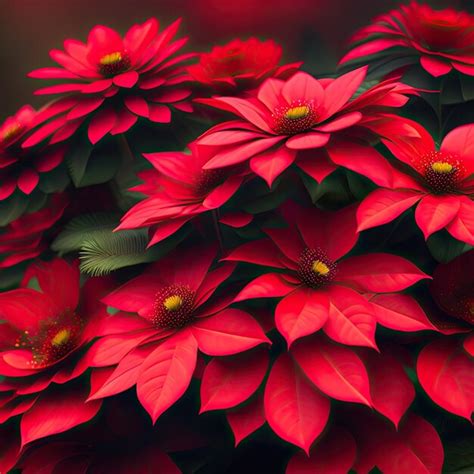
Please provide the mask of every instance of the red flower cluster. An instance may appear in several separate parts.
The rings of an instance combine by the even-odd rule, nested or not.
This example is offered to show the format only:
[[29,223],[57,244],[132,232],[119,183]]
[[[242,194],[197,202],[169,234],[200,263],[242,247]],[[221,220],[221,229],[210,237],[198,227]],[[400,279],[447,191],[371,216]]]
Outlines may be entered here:
[[424,70],[436,77],[448,74],[453,68],[461,73],[474,76],[474,16],[451,8],[443,10],[434,10],[428,6],[413,2],[408,5],[403,5],[398,9],[378,17],[368,26],[356,33],[352,39],[352,49],[341,59],[340,64],[345,64],[349,62],[377,62],[383,60],[390,60],[401,59],[404,65],[419,62]]
[[[443,447],[468,437],[474,405],[474,280],[471,272],[474,261],[474,125],[464,118],[465,104],[452,104],[448,115],[440,100],[436,130],[415,111],[426,110],[425,92],[404,84],[397,76],[367,85],[367,65],[339,76],[317,79],[294,63],[279,66],[283,50],[272,41],[236,40],[201,55],[197,64],[187,65],[195,53],[176,55],[187,40],[173,41],[179,22],[160,32],[153,18],[121,35],[106,26],[94,26],[86,43],[67,39],[63,51],[52,50],[51,56],[61,67],[37,69],[31,76],[65,81],[38,92],[65,95],[36,112],[26,105],[0,128],[0,288],[0,392],[0,471],[45,472],[195,472],[195,466],[209,466],[213,472],[371,472],[374,468],[388,474],[441,473],[458,461]],[[419,56],[422,66],[437,76],[452,68],[471,73],[471,16],[451,9],[438,13],[414,3],[384,17],[358,35],[361,42],[343,61],[376,52],[409,65]],[[189,112],[189,95],[202,96],[204,90],[227,94],[197,100],[232,116],[202,113],[196,121],[171,122],[171,107]],[[99,141],[105,136],[125,133],[141,117],[170,125],[164,133],[139,125],[127,139]],[[234,451],[219,419],[228,421],[236,445],[248,437],[247,448]],[[429,105],[440,96],[432,90]]]

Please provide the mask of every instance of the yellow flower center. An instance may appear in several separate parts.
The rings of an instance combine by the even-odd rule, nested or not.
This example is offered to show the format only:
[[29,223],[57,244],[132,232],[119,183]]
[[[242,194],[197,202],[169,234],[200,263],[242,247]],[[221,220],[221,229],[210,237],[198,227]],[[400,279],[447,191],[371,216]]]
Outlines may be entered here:
[[436,173],[443,174],[451,173],[453,170],[453,165],[447,162],[438,161],[434,161],[431,165],[432,170]]
[[329,274],[330,272],[330,268],[323,262],[319,260],[317,260],[313,262],[312,266],[312,270],[317,274],[321,276],[325,276]]
[[2,141],[6,142],[20,133],[23,127],[20,123],[17,122],[10,125],[10,126],[5,129],[2,135]]
[[102,66],[105,66],[114,65],[121,62],[123,58],[121,52],[115,52],[104,55],[99,61]]
[[306,105],[300,105],[302,106],[297,106],[289,108],[285,113],[284,116],[286,119],[295,120],[303,118],[309,115],[310,111],[310,108]]
[[61,329],[61,330],[57,332],[55,336],[51,339],[51,345],[55,346],[56,347],[61,346],[67,343],[69,340],[71,336],[71,331],[68,329]]
[[174,295],[167,297],[163,302],[163,306],[169,311],[176,311],[180,309],[182,307],[183,303],[183,299],[178,295]]

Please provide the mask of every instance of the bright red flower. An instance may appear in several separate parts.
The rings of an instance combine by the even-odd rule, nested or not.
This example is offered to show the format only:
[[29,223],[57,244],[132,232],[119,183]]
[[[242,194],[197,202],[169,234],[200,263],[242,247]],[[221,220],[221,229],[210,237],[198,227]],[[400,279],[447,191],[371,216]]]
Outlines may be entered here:
[[0,201],[6,199],[18,189],[28,196],[37,186],[40,179],[40,174],[49,172],[58,166],[61,162],[65,153],[65,147],[45,147],[26,150],[22,149],[22,144],[34,130],[42,113],[35,111],[31,106],[27,105],[19,109],[15,115],[8,117],[0,127]]
[[159,33],[158,20],[151,18],[144,23],[132,26],[123,38],[113,29],[100,25],[94,27],[89,34],[87,43],[69,39],[64,42],[65,51],[51,50],[50,57],[62,67],[48,67],[33,71],[29,76],[41,79],[58,79],[65,83],[40,89],[35,94],[69,94],[66,98],[53,105],[52,115],[60,115],[46,124],[23,145],[30,146],[53,134],[51,142],[61,141],[73,134],[86,118],[91,117],[88,128],[90,142],[95,143],[108,133],[113,135],[123,133],[130,129],[140,116],[155,122],[168,124],[171,120],[171,107],[190,112],[190,106],[185,100],[191,92],[182,86],[188,79],[183,62],[195,55],[187,54],[171,57],[186,44],[187,38],[172,42],[179,26],[180,19]]
[[0,229],[0,269],[10,267],[22,262],[36,257],[42,253],[46,248],[44,240],[44,234],[48,230],[61,218],[68,203],[67,197],[62,194],[55,194],[50,199],[48,205],[37,211],[25,214],[12,222],[5,227]]
[[[22,415],[20,423],[22,446],[31,441],[53,434],[65,431],[91,419],[100,408],[100,402],[85,403],[86,396],[85,389],[76,379],[86,371],[89,366],[87,358],[79,351],[94,337],[101,334],[102,323],[106,315],[105,306],[96,301],[104,291],[103,279],[89,279],[80,292],[78,265],[70,265],[60,258],[47,263],[32,264],[26,272],[21,288],[0,293],[0,316],[4,322],[0,328],[0,374],[6,378],[0,384],[2,399],[0,411],[0,423],[14,416]],[[28,287],[34,283],[39,286],[39,291]]]
[[288,78],[301,66],[301,62],[279,66],[282,54],[282,47],[271,40],[261,41],[255,38],[251,38],[246,41],[235,39],[223,46],[216,46],[208,53],[201,53],[199,63],[188,67],[188,73],[198,82],[210,86],[219,91],[241,91],[255,88],[264,80],[269,77],[282,78]]
[[149,245],[153,245],[174,233],[191,220],[202,213],[219,208],[227,202],[235,193],[244,181],[245,174],[241,167],[230,167],[224,170],[207,170],[202,168],[211,157],[206,150],[197,148],[194,142],[189,145],[191,154],[180,152],[165,152],[144,154],[145,158],[152,164],[155,169],[141,172],[137,175],[145,182],[131,189],[145,194],[149,197],[134,206],[122,217],[118,230],[152,226],[152,237]]
[[407,165],[411,174],[400,173],[393,179],[397,189],[377,189],[361,202],[358,212],[359,231],[390,222],[418,202],[415,214],[415,218],[426,239],[433,233],[444,228],[454,237],[474,246],[474,180],[471,176],[474,172],[474,124],[462,125],[448,133],[443,140],[438,150],[431,135],[419,125],[410,121],[411,125],[419,132],[420,138],[384,140],[384,143],[399,160]]
[[182,396],[188,387],[196,367],[198,349],[209,356],[222,356],[243,352],[263,343],[269,342],[259,324],[246,312],[228,307],[233,298],[233,294],[212,296],[232,273],[235,265],[227,263],[210,270],[216,251],[210,248],[191,248],[184,250],[178,250],[154,264],[143,274],[131,280],[104,298],[104,302],[112,307],[137,314],[125,316],[117,323],[129,328],[128,333],[99,339],[90,350],[93,366],[112,367],[110,377],[92,393],[90,400],[110,396],[128,389],[136,384],[138,399],[155,421]]
[[352,61],[356,64],[371,62],[377,63],[392,58],[394,62],[394,69],[400,66],[400,58],[404,65],[419,63],[431,75],[437,77],[449,73],[453,68],[463,74],[474,75],[474,16],[462,11],[458,11],[452,8],[441,10],[433,10],[430,6],[412,2],[377,18],[368,26],[361,29],[352,39],[352,49],[341,59],[340,64],[345,64]]
[[277,177],[293,163],[319,182],[335,170],[339,165],[365,175],[380,185],[391,186],[391,168],[383,156],[372,147],[370,142],[378,137],[371,130],[390,107],[400,107],[409,100],[404,94],[414,93],[414,89],[394,81],[383,82],[369,89],[357,97],[353,97],[366,76],[366,68],[364,67],[334,79],[317,80],[305,72],[299,72],[286,81],[270,78],[261,85],[255,98],[219,97],[201,101],[214,107],[226,110],[238,116],[238,120],[229,121],[213,127],[197,140],[198,145],[211,146],[215,151],[215,156],[205,165],[205,169],[218,169],[248,161],[253,172],[265,179],[270,186]]
[[[268,297],[282,297],[275,310],[276,327],[290,345],[296,340],[322,329],[331,339],[343,344],[376,348],[374,336],[379,314],[361,293],[390,293],[402,291],[427,276],[410,262],[399,256],[383,253],[377,253],[346,257],[357,241],[355,210],[352,206],[335,212],[323,212],[316,208],[305,209],[292,204],[282,210],[288,227],[265,229],[268,238],[247,243],[232,251],[226,260],[246,262],[272,267],[280,271],[263,274],[248,284],[237,296],[235,301]],[[426,321],[425,329],[433,327]],[[397,316],[394,311],[390,317]],[[381,317],[380,322],[385,325]]]

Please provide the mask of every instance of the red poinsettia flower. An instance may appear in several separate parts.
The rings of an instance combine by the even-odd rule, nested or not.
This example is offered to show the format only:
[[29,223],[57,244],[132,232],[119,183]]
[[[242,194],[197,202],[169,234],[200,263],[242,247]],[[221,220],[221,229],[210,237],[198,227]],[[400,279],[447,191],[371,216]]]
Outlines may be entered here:
[[65,153],[65,147],[44,147],[39,149],[23,150],[22,145],[27,137],[34,131],[42,112],[37,112],[31,106],[27,105],[19,109],[15,115],[8,117],[0,127],[0,200],[4,200],[14,193],[17,188],[25,194],[29,195],[37,187],[41,174],[51,171],[61,163]]
[[13,221],[5,227],[0,229],[0,269],[10,267],[22,262],[36,257],[41,254],[46,247],[44,243],[44,233],[54,225],[61,217],[68,203],[67,197],[62,194],[55,194],[50,199],[48,205],[37,211],[26,214]]
[[366,63],[372,59],[385,61],[389,58],[408,64],[420,63],[423,69],[433,76],[437,77],[449,73],[453,68],[463,74],[474,75],[474,16],[462,11],[458,11],[452,8],[441,10],[433,10],[429,5],[412,2],[377,18],[368,26],[360,30],[352,39],[353,47],[341,60],[339,64],[345,64],[350,61]]
[[109,322],[114,326],[118,324],[129,328],[128,333],[99,339],[89,351],[93,366],[111,367],[109,378],[92,392],[90,399],[106,397],[126,390],[136,384],[137,396],[154,421],[184,394],[189,385],[196,366],[198,349],[209,356],[219,356],[240,353],[268,341],[260,325],[247,313],[237,309],[227,308],[233,298],[233,293],[212,297],[220,286],[232,273],[235,265],[228,263],[210,270],[217,250],[210,248],[179,249],[151,266],[149,270],[128,282],[104,298],[104,302],[112,307],[136,314],[123,317],[120,323]]
[[151,18],[144,23],[132,26],[123,38],[113,29],[100,25],[93,27],[86,43],[70,39],[64,42],[65,51],[51,50],[50,57],[62,67],[50,67],[34,70],[29,77],[44,79],[58,79],[64,83],[37,90],[36,94],[69,94],[66,98],[52,105],[51,116],[56,115],[55,119],[41,127],[24,145],[30,146],[53,134],[51,142],[61,141],[73,134],[86,118],[91,117],[88,127],[88,134],[92,143],[96,143],[109,132],[114,135],[126,132],[141,116],[158,123],[168,123],[171,119],[171,107],[190,112],[190,105],[184,101],[190,95],[190,91],[182,86],[187,80],[183,62],[195,55],[187,54],[171,57],[186,44],[187,38],[173,41],[181,20],[178,20],[160,32],[157,19]]
[[471,176],[474,172],[474,124],[462,125],[448,133],[443,140],[438,150],[431,135],[419,125],[410,121],[411,125],[419,132],[420,138],[383,140],[385,144],[396,157],[411,168],[412,175],[401,173],[394,179],[397,189],[379,189],[372,192],[361,204],[358,211],[359,231],[390,222],[418,202],[415,214],[415,218],[426,239],[433,233],[444,228],[454,237],[474,246],[474,180]]
[[[84,391],[87,387],[75,380],[89,368],[87,359],[79,351],[95,336],[101,334],[101,325],[106,315],[105,306],[96,301],[104,292],[103,280],[97,279],[88,279],[80,294],[78,265],[71,265],[59,258],[47,263],[32,264],[26,272],[21,288],[0,293],[0,317],[4,322],[0,328],[0,374],[6,378],[0,383],[1,397],[0,422],[4,422],[13,416],[22,415],[20,425],[22,446],[34,440],[53,434],[65,431],[91,419],[99,410],[100,402],[85,403],[87,395]],[[38,291],[27,286],[33,283],[38,284]]]
[[242,91],[255,88],[267,77],[288,78],[301,66],[301,62],[279,66],[282,54],[282,47],[271,40],[261,41],[255,38],[251,38],[246,41],[235,39],[223,46],[216,46],[208,53],[201,53],[199,63],[188,67],[188,73],[198,82],[221,91]]
[[198,145],[212,146],[215,155],[203,168],[208,169],[217,169],[248,161],[253,172],[265,179],[270,186],[277,177],[293,163],[319,182],[335,170],[339,165],[365,175],[380,185],[391,185],[391,168],[385,159],[369,143],[376,137],[371,130],[389,107],[401,107],[409,99],[403,94],[414,93],[413,89],[400,83],[391,81],[382,82],[353,99],[354,95],[366,76],[366,68],[364,67],[334,79],[317,80],[305,72],[298,72],[286,81],[271,78],[266,80],[258,90],[257,96],[245,99],[234,97],[220,97],[200,100],[214,107],[226,110],[236,115],[239,119],[220,124],[210,129],[197,140]]
[[[352,206],[335,212],[323,212],[316,208],[308,209],[293,205],[283,208],[283,214],[288,227],[265,229],[268,238],[247,243],[232,251],[226,260],[246,262],[272,267],[280,271],[262,274],[248,284],[237,296],[235,301],[267,297],[282,297],[275,310],[276,327],[290,345],[297,339],[322,329],[331,339],[343,344],[376,348],[374,337],[378,315],[373,306],[361,293],[391,293],[403,290],[427,276],[408,260],[395,255],[379,253],[345,257],[352,249],[357,241],[355,210]],[[425,328],[433,328],[427,321]],[[381,316],[379,321],[385,325]]]
[[207,170],[202,167],[208,162],[210,155],[206,150],[197,148],[194,142],[189,145],[191,153],[175,152],[165,152],[144,154],[145,158],[152,164],[155,169],[143,171],[137,175],[145,182],[130,190],[143,193],[149,197],[132,207],[122,218],[117,230],[152,226],[152,237],[149,245],[153,245],[174,233],[186,223],[201,214],[220,207],[228,201],[239,188],[244,181],[246,173],[237,167],[230,167],[224,170]]

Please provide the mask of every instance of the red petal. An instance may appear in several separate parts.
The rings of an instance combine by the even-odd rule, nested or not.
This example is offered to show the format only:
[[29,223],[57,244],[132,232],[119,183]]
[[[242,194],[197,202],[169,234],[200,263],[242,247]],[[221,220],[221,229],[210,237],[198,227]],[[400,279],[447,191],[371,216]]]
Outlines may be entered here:
[[265,415],[268,423],[275,433],[283,439],[300,447],[308,453],[311,445],[324,429],[328,420],[330,409],[329,400],[313,388],[308,382],[296,369],[290,357],[283,353],[273,365],[265,388],[264,399]]
[[420,383],[432,400],[446,410],[470,421],[474,406],[474,360],[464,352],[457,339],[438,339],[425,347],[419,355],[417,363],[417,372]]
[[197,342],[190,331],[184,331],[179,334],[167,340],[152,352],[143,363],[137,382],[137,395],[140,402],[150,415],[154,424],[157,419],[183,395],[189,386],[196,365],[197,355]]
[[412,206],[421,199],[423,195],[414,191],[391,190],[385,189],[377,189],[368,195],[362,202],[359,207],[357,212],[358,230],[360,231],[385,224],[392,221]]
[[111,109],[103,109],[98,112],[91,120],[88,129],[88,137],[92,144],[95,144],[102,139],[105,135],[111,131],[115,124],[116,120],[116,116],[115,112]]
[[203,201],[202,205],[209,209],[215,209],[225,204],[237,191],[241,185],[243,181],[243,176],[230,176],[223,183],[212,190]]
[[113,78],[113,83],[117,86],[125,88],[132,88],[137,82],[139,78],[139,74],[135,71],[132,70],[118,75]]
[[474,357],[474,334],[470,334],[472,335],[467,336],[463,344],[464,350],[469,354]]
[[148,104],[145,99],[139,96],[128,96],[123,100],[127,108],[136,115],[148,118],[149,113],[149,109]]
[[445,196],[427,195],[422,198],[417,207],[415,213],[415,218],[418,226],[423,232],[425,239],[427,239],[432,234],[447,226],[457,215],[461,202],[456,196]]
[[458,127],[449,132],[442,141],[441,147],[441,151],[455,155],[456,155],[462,158],[463,164],[466,168],[466,175],[467,177],[474,173],[474,128],[473,124],[466,124]]
[[19,189],[28,195],[35,189],[39,181],[39,175],[35,170],[31,169],[26,169],[21,172],[20,176],[19,176],[17,184]]
[[459,196],[460,206],[457,217],[448,225],[447,229],[450,234],[457,239],[467,243],[470,245],[474,245],[474,202],[466,196]]
[[247,226],[253,219],[253,214],[248,213],[244,212],[236,212],[232,213],[228,213],[223,216],[219,219],[219,222],[234,228],[241,228]]
[[116,120],[114,126],[110,131],[111,135],[115,135],[123,133],[127,131],[135,124],[138,119],[136,115],[130,113],[127,109],[124,108],[119,110],[116,114]]
[[231,308],[226,309],[211,317],[195,322],[192,327],[192,331],[197,341],[200,351],[208,355],[215,356],[221,356],[230,355],[245,351],[263,343],[270,342],[256,320],[247,313],[238,309]]
[[278,257],[278,250],[270,239],[263,239],[259,240],[253,241],[244,244],[231,251],[230,254],[223,260],[245,262],[277,268],[285,268]]
[[41,395],[37,402],[28,412],[24,414],[21,420],[21,429],[22,447],[32,441],[69,430],[92,419],[97,413],[101,405],[101,401],[85,402],[87,396],[85,390],[76,386],[68,387],[62,386],[54,390],[49,390]]
[[357,447],[353,437],[346,431],[337,427],[331,427],[329,434],[322,440],[311,450],[310,457],[305,456],[303,453],[298,453],[291,458],[286,470],[284,474],[314,474],[318,473],[337,474],[347,474],[351,469],[356,459],[357,451]]
[[295,286],[284,279],[280,274],[274,273],[268,273],[258,277],[245,286],[235,298],[235,302],[244,300],[257,298],[278,297],[285,296],[295,289]]
[[337,285],[332,285],[328,290],[329,302],[329,317],[323,328],[325,333],[330,337],[337,342],[348,345],[364,346],[376,349],[377,347],[374,339],[376,326],[376,321],[373,308],[361,295],[352,289]]
[[233,432],[235,440],[235,447],[243,440],[265,423],[263,404],[263,401],[259,396],[252,401],[250,403],[238,408],[237,410],[226,413],[227,420]]
[[369,300],[374,309],[374,313],[378,323],[388,328],[399,331],[410,332],[425,330],[436,330],[421,307],[415,299],[408,295],[393,293],[395,294],[386,294],[376,295]]
[[326,150],[314,149],[316,150],[311,150],[309,155],[303,154],[305,152],[299,152],[296,164],[301,169],[307,174],[319,183],[323,181],[326,177],[336,170],[337,166],[332,163],[329,159]]
[[353,350],[329,342],[322,338],[305,340],[297,344],[292,350],[295,359],[306,375],[317,388],[332,398],[339,400],[364,404],[372,407],[368,374],[362,361]]
[[269,358],[267,350],[258,349],[258,350],[225,358],[213,358],[205,368],[201,383],[201,406],[200,413],[212,410],[225,409],[237,406],[245,401],[255,392],[262,382],[268,368]]
[[281,93],[288,103],[289,104],[296,100],[314,100],[318,106],[323,103],[324,97],[324,90],[321,84],[314,78],[311,75],[304,72],[297,72],[283,85]]
[[304,287],[299,287],[280,301],[275,310],[275,322],[279,331],[285,338],[289,348],[295,340],[313,333],[319,330],[326,323],[329,313],[329,301],[327,295],[322,291],[317,291]]
[[287,148],[295,150],[303,150],[308,149],[319,148],[325,146],[328,142],[331,134],[327,134],[316,132],[304,132],[306,133],[299,134],[287,139],[285,144]]
[[284,147],[281,147],[276,150],[271,150],[253,157],[250,160],[250,167],[254,173],[263,178],[267,183],[270,188],[271,188],[274,181],[279,176],[295,161],[296,153]]
[[67,120],[72,120],[83,117],[83,116],[87,115],[95,110],[100,107],[105,100],[105,98],[98,96],[100,97],[90,97],[82,98],[77,104],[77,105],[70,110],[67,115]]
[[408,260],[396,255],[381,253],[373,253],[364,255],[350,257],[340,262],[338,266],[337,280],[349,282],[360,290],[367,292],[384,293],[401,291],[413,285],[420,280],[430,277],[424,273]]
[[373,407],[393,422],[396,428],[402,417],[408,409],[415,397],[415,390],[401,363],[392,355],[385,353],[379,354],[371,351],[367,355],[366,362],[369,374],[370,382],[370,391],[373,403]]
[[420,59],[421,66],[429,73],[433,76],[437,77],[448,74],[452,68],[451,64],[440,60],[430,56],[421,56]]
[[329,121],[329,122],[322,125],[318,125],[315,129],[319,132],[324,132],[329,133],[338,131],[352,126],[359,122],[362,118],[362,114],[359,112],[351,112],[334,119]]
[[171,111],[169,107],[165,105],[153,104],[148,104],[149,112],[148,118],[153,122],[162,123],[171,123]]

